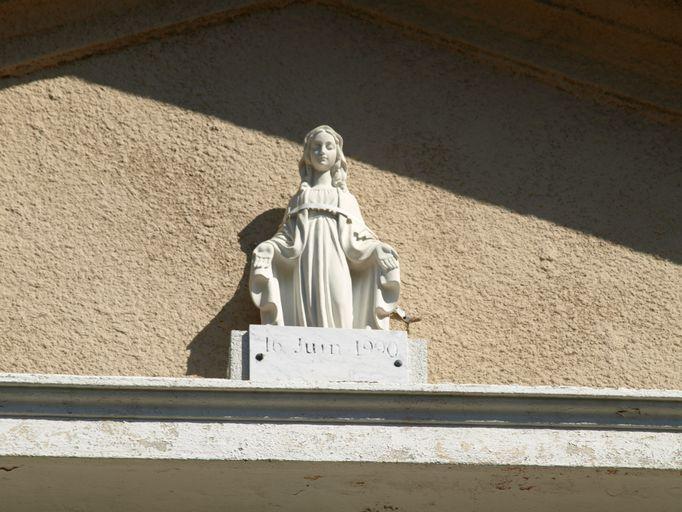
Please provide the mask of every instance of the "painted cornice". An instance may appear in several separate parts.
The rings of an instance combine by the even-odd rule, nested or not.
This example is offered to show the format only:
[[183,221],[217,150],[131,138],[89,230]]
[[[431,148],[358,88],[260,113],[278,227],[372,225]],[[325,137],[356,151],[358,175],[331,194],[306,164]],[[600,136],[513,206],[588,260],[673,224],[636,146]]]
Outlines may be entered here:
[[56,375],[0,374],[0,418],[50,418],[170,421],[255,422],[261,423],[368,424],[418,426],[481,426],[515,428],[604,429],[651,431],[682,431],[682,391],[545,387],[432,384],[413,386],[385,386],[354,384],[310,388],[303,384],[260,384],[222,379],[72,376]]

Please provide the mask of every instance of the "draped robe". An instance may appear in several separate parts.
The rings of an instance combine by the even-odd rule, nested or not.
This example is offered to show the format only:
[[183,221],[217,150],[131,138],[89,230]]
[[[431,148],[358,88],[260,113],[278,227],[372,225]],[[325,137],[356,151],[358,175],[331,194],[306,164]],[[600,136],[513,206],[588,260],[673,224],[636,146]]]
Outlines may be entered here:
[[399,296],[400,285],[399,268],[383,271],[378,260],[379,253],[386,245],[381,243],[363,221],[357,201],[351,193],[336,187],[301,188],[292,198],[279,230],[271,239],[262,244],[272,244],[274,254],[269,266],[258,268],[252,263],[249,284],[252,299],[260,310],[262,324],[296,326],[389,329],[389,315],[394,310]]

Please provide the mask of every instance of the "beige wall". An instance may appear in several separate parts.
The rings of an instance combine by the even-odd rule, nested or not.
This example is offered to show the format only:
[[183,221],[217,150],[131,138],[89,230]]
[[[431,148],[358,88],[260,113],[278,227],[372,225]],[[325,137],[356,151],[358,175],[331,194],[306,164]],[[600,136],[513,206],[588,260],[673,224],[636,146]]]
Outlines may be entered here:
[[423,319],[411,327],[411,336],[430,339],[430,379],[437,381],[682,388],[682,272],[681,191],[682,130],[678,124],[662,124],[636,111],[620,109],[563,92],[544,83],[321,6],[294,6],[239,18],[233,22],[91,58],[0,83],[0,371],[94,374],[225,376],[228,333],[259,320],[245,288],[247,258],[253,246],[273,233],[289,195],[296,189],[300,140],[309,128],[326,121],[343,133],[351,166],[349,182],[371,227],[400,253],[404,280],[402,306]]

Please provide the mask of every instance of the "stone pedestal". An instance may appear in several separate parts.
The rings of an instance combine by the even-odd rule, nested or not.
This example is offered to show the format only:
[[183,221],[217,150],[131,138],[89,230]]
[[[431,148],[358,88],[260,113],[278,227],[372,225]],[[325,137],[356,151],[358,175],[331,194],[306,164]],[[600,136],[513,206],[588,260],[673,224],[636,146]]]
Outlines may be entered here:
[[410,340],[404,331],[389,331],[354,329],[338,329],[260,325],[251,325],[248,331],[232,331],[230,351],[229,378],[257,382],[290,382],[316,384],[351,382],[358,383],[414,384],[427,383],[427,344],[425,340]]

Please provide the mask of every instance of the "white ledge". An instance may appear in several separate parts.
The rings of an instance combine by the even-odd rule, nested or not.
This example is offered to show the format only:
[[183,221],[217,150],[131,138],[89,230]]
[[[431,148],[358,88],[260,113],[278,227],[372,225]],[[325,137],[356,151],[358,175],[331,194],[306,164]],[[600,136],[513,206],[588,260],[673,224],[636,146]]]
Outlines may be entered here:
[[245,381],[218,379],[65,376],[0,374],[0,417],[188,421],[216,421],[312,423],[399,425],[470,426],[661,431],[682,431],[682,393],[674,391],[606,390],[583,388],[549,388],[510,386],[451,385],[380,386],[367,384],[332,385],[312,388],[294,384],[253,384]]
[[97,377],[0,374],[0,468],[5,485],[3,504],[15,511],[52,509],[56,506],[100,510],[270,510],[275,504],[279,510],[372,511],[380,510],[423,511],[451,510],[454,502],[464,510],[654,510],[677,510],[682,451],[682,393],[671,391],[464,385],[379,386],[354,384],[314,388],[211,379],[123,377]]
[[339,390],[350,391],[370,391],[377,392],[386,391],[444,393],[518,395],[533,396],[551,396],[549,395],[596,397],[670,399],[682,401],[682,390],[668,390],[621,388],[598,388],[570,386],[538,386],[475,384],[420,384],[400,385],[361,383],[333,383],[313,388],[305,382],[298,383],[294,382],[286,383],[276,382],[265,384],[239,380],[210,378],[161,377],[125,376],[102,376],[51,374],[0,373],[0,386],[15,384],[34,386],[106,387],[123,388],[193,389],[197,388],[223,390],[238,389],[279,389],[309,391]]

